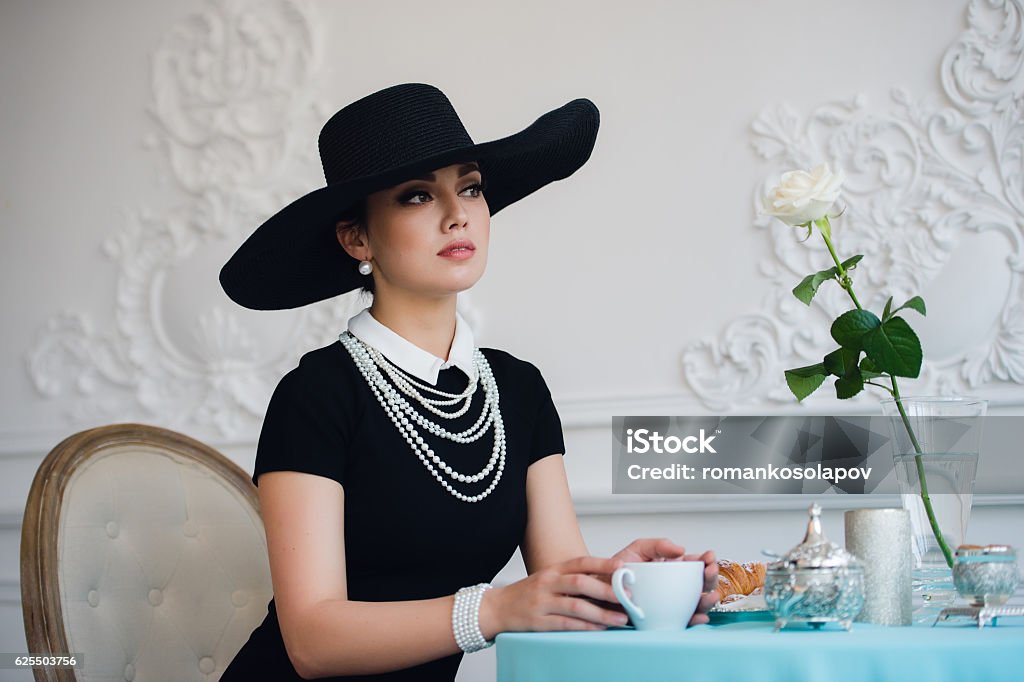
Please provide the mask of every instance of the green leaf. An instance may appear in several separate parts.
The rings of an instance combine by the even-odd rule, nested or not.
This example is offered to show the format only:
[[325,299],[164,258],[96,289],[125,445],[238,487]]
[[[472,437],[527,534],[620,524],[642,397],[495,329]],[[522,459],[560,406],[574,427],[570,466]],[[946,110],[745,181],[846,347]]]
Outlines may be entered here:
[[823,364],[819,363],[814,365],[791,369],[785,371],[786,380],[789,387],[797,399],[801,401],[815,391],[824,381],[827,375]]
[[860,354],[860,350],[841,347],[825,356],[823,364],[827,371],[838,377],[835,383],[837,398],[844,399],[852,397],[864,389],[863,379],[857,364]]
[[[812,300],[821,284],[827,281],[838,277],[838,267],[832,267],[812,274],[807,276],[792,290],[795,297],[808,306]],[[854,269],[864,255],[856,255],[842,262],[843,270]]]
[[901,317],[893,317],[882,325],[866,333],[863,337],[863,349],[878,369],[894,376],[916,378],[919,374],[922,361],[922,351],[919,339],[908,324]]
[[881,325],[881,321],[874,314],[869,311],[857,309],[846,312],[839,316],[833,323],[830,330],[832,337],[844,348],[863,350],[862,340],[868,333],[876,329]]
[[860,362],[859,369],[863,380],[865,381],[886,376],[883,372],[880,372],[870,358],[865,356]]
[[891,315],[891,307],[894,297],[890,296],[887,301],[884,307],[882,318],[881,318],[883,322],[888,320]]
[[855,366],[851,368],[851,372],[845,376],[838,378],[835,382],[835,386],[837,398],[842,399],[846,399],[851,398],[863,390],[864,385],[862,377],[858,368]]
[[813,298],[821,284],[828,280],[836,277],[837,273],[837,269],[833,267],[807,276],[791,291],[795,297],[806,305],[810,305]]
[[846,348],[842,347],[824,356],[823,365],[826,371],[830,374],[839,377],[847,375],[852,368],[856,368],[860,352],[859,350]]
[[856,266],[863,257],[863,255],[859,254],[853,256],[846,260],[842,262],[842,266],[844,270],[855,269]]
[[922,315],[926,315],[926,310],[924,300],[919,296],[914,296],[896,309],[892,311],[893,315],[900,310],[907,308],[912,309],[918,312]]

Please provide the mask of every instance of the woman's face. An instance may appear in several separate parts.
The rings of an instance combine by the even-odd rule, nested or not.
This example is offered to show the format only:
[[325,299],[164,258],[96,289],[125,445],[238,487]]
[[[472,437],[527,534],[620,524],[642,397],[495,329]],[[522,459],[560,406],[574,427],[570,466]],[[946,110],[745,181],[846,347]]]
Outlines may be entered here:
[[482,276],[486,263],[489,239],[490,213],[483,192],[481,172],[477,164],[470,162],[447,166],[366,196],[365,228],[359,231],[359,244],[345,249],[359,260],[372,260],[377,297],[401,290],[419,295],[444,296],[471,288]]

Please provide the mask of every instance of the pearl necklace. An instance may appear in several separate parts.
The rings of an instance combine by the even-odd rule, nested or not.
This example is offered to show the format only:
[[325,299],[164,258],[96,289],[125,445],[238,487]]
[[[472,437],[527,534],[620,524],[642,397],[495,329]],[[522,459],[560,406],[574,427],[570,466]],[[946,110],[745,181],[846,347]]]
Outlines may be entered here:
[[[498,388],[486,358],[478,348],[474,350],[473,359],[477,377],[472,376],[465,390],[459,394],[447,393],[421,383],[404,374],[379,352],[346,331],[338,337],[352,357],[357,367],[381,405],[412,449],[435,479],[453,496],[465,502],[478,502],[490,494],[501,478],[505,466],[506,446],[504,427],[499,408]],[[469,475],[457,472],[433,451],[416,429],[414,422],[436,436],[459,443],[476,442],[492,425],[494,429],[494,444],[491,457],[485,467],[475,474]],[[480,417],[472,427],[460,433],[451,432],[420,414],[403,395],[407,395],[425,408],[443,418],[454,419],[467,411],[479,382],[484,387],[484,405]],[[457,491],[437,469],[458,481],[475,483],[482,480],[496,468],[495,478],[483,492],[470,496]],[[435,405],[451,405],[463,399],[467,403],[455,412],[445,413]],[[437,400],[425,398],[417,388],[445,397],[449,400]],[[382,369],[395,382],[394,387],[385,378]]]
[[[466,389],[460,394],[447,393],[417,381],[412,377],[404,373],[396,366],[388,360],[375,348],[367,347],[376,365],[384,370],[402,392],[414,398],[424,407],[435,414],[444,418],[454,419],[465,413],[471,405],[472,397],[476,390],[478,383],[477,376],[472,377]],[[461,400],[465,400],[464,406],[454,413],[447,413],[439,409],[434,405],[453,405]],[[448,398],[448,400],[438,400],[426,398],[418,391],[417,387],[429,392]]]

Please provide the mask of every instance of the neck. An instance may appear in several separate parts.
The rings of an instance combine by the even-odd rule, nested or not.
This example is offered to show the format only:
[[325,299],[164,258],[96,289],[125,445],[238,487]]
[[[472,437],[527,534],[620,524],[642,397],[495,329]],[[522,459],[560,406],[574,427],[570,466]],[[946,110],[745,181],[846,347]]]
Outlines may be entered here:
[[455,334],[456,320],[456,295],[446,297],[424,300],[408,301],[391,297],[382,297],[376,296],[370,308],[370,312],[376,320],[420,348],[447,362]]

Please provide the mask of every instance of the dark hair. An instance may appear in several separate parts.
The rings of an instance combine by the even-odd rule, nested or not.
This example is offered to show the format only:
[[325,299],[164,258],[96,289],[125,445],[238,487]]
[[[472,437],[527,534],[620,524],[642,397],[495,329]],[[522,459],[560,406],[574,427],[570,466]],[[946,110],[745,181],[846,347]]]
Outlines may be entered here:
[[[368,225],[366,221],[366,198],[362,197],[356,201],[353,205],[346,209],[338,216],[337,221],[339,223],[343,222],[352,224],[350,229],[362,229],[364,232],[368,230]],[[375,291],[372,274],[364,277],[365,284],[359,290],[372,295]]]

